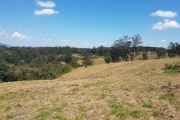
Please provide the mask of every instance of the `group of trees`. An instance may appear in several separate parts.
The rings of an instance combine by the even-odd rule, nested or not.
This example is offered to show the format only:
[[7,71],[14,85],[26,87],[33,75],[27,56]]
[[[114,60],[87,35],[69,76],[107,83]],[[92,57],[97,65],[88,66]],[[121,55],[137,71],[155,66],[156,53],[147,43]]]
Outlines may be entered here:
[[[75,68],[84,66],[86,67],[93,64],[93,55],[91,51],[93,50],[89,49],[85,49],[66,47],[41,47],[37,48],[27,47],[10,47],[8,48],[0,48],[0,81],[4,82],[22,80],[30,80],[49,79],[53,79],[58,77],[65,73],[69,72],[70,71]],[[82,63],[78,62],[82,60]]]
[[142,44],[142,39],[140,35],[138,34],[136,35],[132,36],[134,37],[125,36],[121,38],[118,39],[120,40],[116,40],[110,48],[109,53],[109,55],[104,57],[105,62],[109,63],[112,62],[118,62],[122,60],[125,61],[129,61],[129,60],[133,61],[136,56],[140,54],[138,53],[142,53],[142,59],[144,60],[148,60],[148,56],[147,53],[148,51],[155,52],[156,52],[156,54],[159,59],[165,57],[167,54],[168,52],[168,56],[172,58],[172,57],[176,57],[178,54],[180,57],[180,44],[176,42],[176,43],[171,42],[168,47],[167,49],[160,47],[146,47],[140,46],[138,45]]
[[105,62],[110,63],[110,62],[129,61],[129,60],[133,61],[135,57],[141,53],[143,61],[148,59],[147,51],[156,52],[158,58],[166,57],[167,52],[169,57],[174,57],[178,55],[180,56],[180,44],[171,42],[166,50],[165,48],[147,47],[139,46],[142,42],[142,37],[138,34],[131,37],[125,36],[115,41],[111,47],[106,47],[102,46],[90,48],[83,48],[61,47],[39,47],[35,48],[31,47],[0,47],[0,81],[6,81],[28,80],[49,79],[53,79],[58,77],[78,67],[85,67],[89,66],[93,64],[93,59],[97,57],[104,57]]
[[122,60],[127,61],[130,59],[131,61],[135,59],[134,58],[138,51],[137,48],[138,45],[142,43],[141,39],[142,41],[142,39],[140,35],[138,34],[136,35],[132,36],[134,37],[124,36],[125,37],[118,39],[120,40],[116,40],[110,50],[110,55],[113,63],[114,62],[118,62]]

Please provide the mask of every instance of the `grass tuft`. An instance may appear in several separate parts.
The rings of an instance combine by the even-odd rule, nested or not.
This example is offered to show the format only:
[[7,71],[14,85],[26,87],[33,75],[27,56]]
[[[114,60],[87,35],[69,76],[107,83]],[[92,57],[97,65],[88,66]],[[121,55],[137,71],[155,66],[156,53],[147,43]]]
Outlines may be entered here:
[[143,107],[148,108],[152,108],[153,107],[152,103],[145,103],[144,102]]

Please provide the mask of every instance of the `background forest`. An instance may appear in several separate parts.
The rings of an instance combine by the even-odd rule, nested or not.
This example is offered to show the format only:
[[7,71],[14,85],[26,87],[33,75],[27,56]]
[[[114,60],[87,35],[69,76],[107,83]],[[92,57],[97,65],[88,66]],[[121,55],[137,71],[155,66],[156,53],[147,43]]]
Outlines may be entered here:
[[148,47],[138,46],[142,43],[140,35],[136,35],[132,37],[125,36],[115,41],[112,47],[106,47],[102,46],[91,48],[93,49],[87,48],[76,48],[65,46],[67,47],[35,47],[37,48],[29,47],[0,47],[0,81],[3,82],[13,81],[30,80],[37,80],[54,79],[64,74],[69,72],[73,69],[75,69],[78,67],[86,67],[93,64],[93,60],[99,57],[104,57],[105,62],[110,63],[110,62],[129,61],[133,61],[137,55],[142,54],[142,60],[148,60],[147,52],[149,51],[156,52],[158,58],[162,58],[168,53],[168,57],[175,57],[178,55],[180,56],[180,43],[170,43],[167,49],[163,48],[152,47]]

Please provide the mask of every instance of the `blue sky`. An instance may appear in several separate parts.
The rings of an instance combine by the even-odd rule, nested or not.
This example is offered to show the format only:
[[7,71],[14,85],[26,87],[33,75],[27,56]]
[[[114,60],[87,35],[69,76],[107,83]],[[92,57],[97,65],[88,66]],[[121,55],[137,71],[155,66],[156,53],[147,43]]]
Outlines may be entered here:
[[98,46],[102,45],[107,47],[112,45],[114,41],[126,35],[130,36],[130,37],[136,34],[140,34],[142,38],[143,44],[145,46],[152,46],[156,47],[158,46],[166,48],[170,42],[176,42],[180,43],[180,10],[179,8],[180,4],[180,0],[0,0],[0,43],[9,44],[7,45],[14,46],[59,46],[86,47],[91,48],[94,46],[98,47]]

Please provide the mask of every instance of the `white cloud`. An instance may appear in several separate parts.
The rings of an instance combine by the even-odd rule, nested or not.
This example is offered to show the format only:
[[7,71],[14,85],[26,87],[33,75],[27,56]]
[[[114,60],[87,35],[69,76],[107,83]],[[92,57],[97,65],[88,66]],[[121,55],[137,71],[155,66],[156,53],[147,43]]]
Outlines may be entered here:
[[164,19],[164,24],[163,22],[159,22],[153,25],[152,31],[153,30],[164,30],[172,28],[180,28],[180,24],[179,24],[174,20],[170,21],[169,19]]
[[58,14],[59,12],[60,11],[56,11],[52,9],[44,9],[42,10],[38,10],[34,11],[34,14],[37,15],[49,15]]
[[[4,31],[0,31],[0,36],[8,36],[8,34]],[[2,29],[1,28],[1,30],[2,30]]]
[[152,16],[164,17],[168,18],[172,18],[178,15],[176,12],[169,11],[165,11],[159,10],[154,13],[149,14]]
[[21,28],[18,28],[19,31]]
[[57,5],[52,1],[46,1],[48,2],[40,1],[38,0],[37,3],[39,5],[42,7],[51,8],[55,7]]
[[27,37],[17,32],[14,32],[12,36],[10,37],[15,38],[17,38],[21,40],[30,40],[32,38],[28,37]]
[[31,30],[28,30],[28,32],[31,32]]
[[164,39],[159,42],[164,43],[167,41]]
[[52,42],[52,39],[48,39],[47,41]]
[[66,43],[71,42],[68,40],[61,40],[61,42]]

